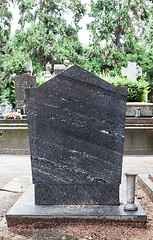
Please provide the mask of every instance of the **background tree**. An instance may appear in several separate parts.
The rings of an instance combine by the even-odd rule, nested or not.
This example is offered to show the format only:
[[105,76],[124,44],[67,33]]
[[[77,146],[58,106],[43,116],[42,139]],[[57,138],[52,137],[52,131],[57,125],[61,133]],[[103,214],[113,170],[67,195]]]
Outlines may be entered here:
[[88,28],[91,32],[92,36],[92,48],[88,59],[92,61],[95,58],[101,58],[101,63],[99,66],[99,71],[106,70],[114,70],[118,72],[118,68],[119,69],[127,63],[127,59],[133,58],[132,55],[140,55],[138,47],[144,30],[144,23],[149,17],[147,8],[146,4],[144,0],[97,0],[91,0],[91,10],[89,16],[93,17],[93,21],[89,24],[88,23]]
[[[56,0],[35,0],[31,1],[27,0],[22,0],[20,1],[16,0],[19,6],[20,12],[20,18],[19,22],[21,26],[21,31],[17,31],[15,38],[16,42],[16,46],[20,47],[24,46],[24,50],[29,56],[32,60],[37,69],[39,64],[43,69],[48,61],[53,65],[55,63],[61,63],[66,58],[67,58],[74,63],[78,63],[80,61],[83,50],[78,38],[79,24],[80,19],[84,15],[85,11],[85,7],[80,1],[65,0],[67,1],[60,0],[54,1]],[[68,20],[72,22],[71,24],[66,20],[66,16],[71,16],[70,20]],[[28,28],[26,26],[27,23],[30,24]]]
[[8,5],[3,3],[0,3],[0,41],[1,39],[0,44],[0,52],[1,54],[5,54],[5,46],[7,42],[8,41],[10,36],[11,24],[12,14],[8,9]]
[[53,65],[56,63],[62,63],[64,59],[69,59],[73,64],[77,64],[90,71],[97,74],[104,71],[114,76],[120,73],[122,66],[127,67],[127,61],[136,61],[143,69],[147,74],[147,79],[152,85],[153,71],[152,63],[153,57],[152,39],[153,33],[152,7],[152,1],[136,0],[90,0],[91,8],[90,15],[93,21],[87,26],[91,33],[91,44],[84,49],[78,38],[79,24],[80,20],[85,13],[85,5],[81,4],[81,0],[12,0],[19,6],[20,14],[20,29],[15,31],[14,35],[10,37],[10,32],[11,14],[8,10],[8,5],[1,6],[0,19],[0,36],[2,40],[0,44],[0,70],[1,92],[3,92],[0,101],[7,99],[14,104],[14,89],[13,74],[23,74],[26,70],[26,65],[27,61],[32,60],[35,75],[39,75],[40,72],[44,70],[45,66],[48,61]]
[[147,72],[147,77],[149,81],[152,88],[153,88],[153,80],[152,82],[153,76],[153,15],[152,17],[153,12],[153,8],[151,8],[150,11],[150,17],[149,22],[147,26],[146,31],[144,35],[143,42],[142,42],[144,47],[146,50],[146,52],[144,56],[143,55],[143,60],[141,64],[143,68],[144,71]]
[[[80,1],[64,0],[26,0],[14,0],[15,3],[18,4],[20,12],[20,18],[19,22],[20,26],[20,30],[16,30],[13,36],[9,37],[9,32],[4,34],[7,43],[7,47],[5,47],[5,54],[2,55],[1,60],[1,70],[0,79],[4,86],[2,90],[3,94],[1,101],[5,99],[14,104],[14,87],[13,74],[19,75],[26,71],[26,62],[30,60],[33,62],[34,74],[39,74],[44,68],[48,60],[53,65],[56,63],[61,63],[67,58],[74,63],[77,63],[82,61],[83,48],[78,38],[79,22],[85,11],[85,7]],[[70,23],[66,19],[66,15],[71,15]],[[10,19],[4,25],[11,24]],[[5,9],[8,9],[8,5],[5,5]],[[4,16],[7,15],[3,11]]]
[[0,3],[0,102],[1,102],[3,98],[2,93],[5,88],[6,90],[6,87],[10,87],[11,91],[9,91],[8,96],[10,99],[12,96],[12,82],[10,81],[7,82],[7,85],[4,81],[4,80],[7,76],[7,74],[8,73],[4,72],[4,59],[8,52],[8,43],[10,36],[11,24],[12,14],[9,10],[8,8],[8,4]]

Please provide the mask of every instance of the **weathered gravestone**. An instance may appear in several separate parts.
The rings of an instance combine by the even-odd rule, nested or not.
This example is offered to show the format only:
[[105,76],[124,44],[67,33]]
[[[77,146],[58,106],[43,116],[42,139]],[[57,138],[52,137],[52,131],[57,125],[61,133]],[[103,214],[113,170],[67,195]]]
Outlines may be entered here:
[[83,69],[76,65],[74,65],[38,87],[25,90],[30,143],[33,182],[35,187],[35,205],[79,205],[84,204],[115,205],[119,205],[119,187],[121,180],[122,161],[124,137],[124,129],[126,105],[126,97],[127,91],[125,87],[116,87]]
[[16,109],[20,109],[23,110],[24,103],[25,97],[25,89],[28,88],[36,87],[36,76],[32,76],[27,73],[26,73],[24,74],[23,74],[19,76],[15,76],[15,95],[16,105]]
[[63,64],[55,64],[54,67],[54,75],[58,75],[59,74],[63,71],[72,66],[69,60],[64,60]]
[[44,71],[43,70],[42,75],[46,81],[47,80],[50,79],[52,76],[50,72],[51,70],[51,64],[48,62],[46,65],[46,71]]
[[3,114],[10,113],[12,110],[12,105],[8,102],[6,101],[0,104],[0,116],[5,115]]

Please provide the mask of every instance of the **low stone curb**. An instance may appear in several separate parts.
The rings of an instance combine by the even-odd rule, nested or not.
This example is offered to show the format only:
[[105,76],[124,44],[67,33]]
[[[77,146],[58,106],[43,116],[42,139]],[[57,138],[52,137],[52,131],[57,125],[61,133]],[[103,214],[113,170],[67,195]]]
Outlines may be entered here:
[[151,174],[139,174],[137,177],[137,181],[140,186],[141,186],[144,191],[148,196],[153,203],[153,174],[149,173]]

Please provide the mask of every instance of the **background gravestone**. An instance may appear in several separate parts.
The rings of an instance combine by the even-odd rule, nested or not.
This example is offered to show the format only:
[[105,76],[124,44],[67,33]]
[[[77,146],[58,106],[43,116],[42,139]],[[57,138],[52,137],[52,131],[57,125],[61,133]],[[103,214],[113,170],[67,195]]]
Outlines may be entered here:
[[127,91],[125,87],[116,87],[83,69],[76,65],[74,65],[38,87],[34,89],[25,89],[26,97],[28,124],[29,132],[33,182],[35,187],[35,205],[53,205],[84,204],[119,205],[119,187],[121,180],[122,161],[124,138],[124,129],[126,106],[126,97]]
[[23,110],[25,95],[25,89],[28,88],[36,87],[36,76],[32,76],[27,73],[23,74],[19,76],[15,76],[15,95],[16,105],[16,109],[18,109],[18,108],[22,110]]
[[55,64],[54,67],[54,75],[58,75],[59,74],[68,68],[72,66],[69,60],[64,60],[63,64]]
[[138,66],[136,66],[136,62],[129,62],[128,60],[128,66],[127,68],[123,67],[121,68],[122,72],[122,76],[127,76],[129,80],[131,80],[135,81],[137,77],[141,77],[142,75],[142,68]]
[[0,116],[1,116],[12,111],[12,105],[8,102],[6,101],[0,104]]
[[46,71],[44,71],[41,73],[45,80],[49,80],[52,76],[50,72],[51,70],[51,64],[48,62],[46,65]]

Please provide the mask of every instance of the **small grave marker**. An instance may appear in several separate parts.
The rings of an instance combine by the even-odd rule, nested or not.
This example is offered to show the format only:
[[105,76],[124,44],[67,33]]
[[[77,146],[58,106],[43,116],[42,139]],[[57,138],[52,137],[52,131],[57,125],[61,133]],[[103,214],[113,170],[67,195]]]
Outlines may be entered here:
[[28,73],[23,74],[19,76],[15,76],[15,97],[16,105],[16,109],[21,109],[21,112],[23,112],[25,103],[24,104],[25,96],[25,89],[28,88],[36,87],[36,76],[31,76],[32,72],[32,67],[31,62],[28,62],[27,67],[27,69]]
[[52,76],[50,72],[51,70],[51,64],[48,62],[46,65],[46,71],[44,71],[42,72],[42,76],[47,80],[49,80]]

